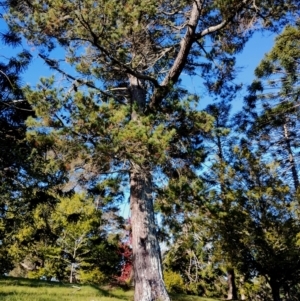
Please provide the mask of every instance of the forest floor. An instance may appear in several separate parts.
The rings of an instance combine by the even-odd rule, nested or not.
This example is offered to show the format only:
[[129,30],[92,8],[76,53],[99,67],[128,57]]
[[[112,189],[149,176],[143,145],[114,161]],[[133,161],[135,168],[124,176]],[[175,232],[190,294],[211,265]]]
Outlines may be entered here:
[[[133,301],[133,290],[125,290],[118,288],[109,289],[88,285],[79,285],[65,284],[54,282],[8,277],[0,277],[0,300],[3,301]],[[217,301],[214,299],[185,295],[177,295],[175,294],[171,296],[173,301]]]

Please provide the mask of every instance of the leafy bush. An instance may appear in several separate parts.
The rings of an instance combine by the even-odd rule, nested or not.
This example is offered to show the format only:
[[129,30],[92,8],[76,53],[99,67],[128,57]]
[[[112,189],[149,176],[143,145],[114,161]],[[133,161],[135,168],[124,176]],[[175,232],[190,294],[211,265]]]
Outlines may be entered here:
[[87,283],[102,284],[106,279],[107,278],[99,269],[95,268],[95,269],[89,271],[79,270],[79,279],[81,283]]
[[185,292],[185,287],[184,282],[180,274],[176,272],[170,271],[165,271],[164,274],[164,280],[166,287],[167,291],[173,293],[180,293]]

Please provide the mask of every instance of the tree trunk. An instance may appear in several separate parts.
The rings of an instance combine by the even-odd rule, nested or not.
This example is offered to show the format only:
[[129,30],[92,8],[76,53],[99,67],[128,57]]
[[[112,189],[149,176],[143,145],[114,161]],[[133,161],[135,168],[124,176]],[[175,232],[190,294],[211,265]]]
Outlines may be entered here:
[[70,273],[69,282],[69,283],[73,283],[73,263],[71,263]]
[[[219,174],[219,178],[221,190],[221,198],[223,202],[223,207],[225,212],[229,212],[231,204],[231,201],[226,198],[226,190],[224,178],[225,171],[224,170],[223,149],[221,138],[217,135],[217,146],[218,150],[217,152],[219,159],[219,163],[221,166],[221,173]],[[237,290],[235,282],[235,273],[233,268],[227,268],[227,273],[228,291],[227,300],[237,300]]]
[[288,159],[291,165],[292,176],[295,190],[297,190],[299,186],[299,181],[298,174],[294,158],[294,156],[291,145],[289,131],[287,124],[287,121],[283,126],[285,142],[288,153]]
[[[134,162],[131,162],[130,181],[130,203],[131,215],[132,237],[133,265],[134,282],[135,288],[134,301],[171,301],[166,290],[163,279],[160,249],[156,234],[156,227],[155,223],[152,193],[152,177],[149,171],[145,168],[143,168]],[[138,107],[138,112],[132,110],[131,119],[138,122],[139,120],[139,115],[143,113],[146,101],[146,92],[141,82],[136,77],[129,75],[131,98],[131,103],[136,105],[131,108]]]
[[131,171],[130,178],[130,200],[131,214],[133,260],[135,289],[134,300],[137,301],[153,301],[157,300],[164,301],[169,301],[170,299],[164,285],[162,273],[160,247],[156,235],[156,229],[151,187],[151,176],[142,172],[143,171],[136,168]]
[[240,292],[240,300],[246,300],[245,289],[245,278],[243,277],[241,277],[240,282],[240,287],[241,285]]
[[227,300],[237,300],[237,290],[235,282],[235,274],[234,269],[230,268],[227,269],[227,273],[228,291],[228,295]]
[[284,284],[283,287],[285,298],[285,300],[291,300],[290,286],[288,284]]
[[280,298],[280,286],[278,282],[271,279],[269,283],[270,283],[272,293],[273,301],[278,301],[282,300]]

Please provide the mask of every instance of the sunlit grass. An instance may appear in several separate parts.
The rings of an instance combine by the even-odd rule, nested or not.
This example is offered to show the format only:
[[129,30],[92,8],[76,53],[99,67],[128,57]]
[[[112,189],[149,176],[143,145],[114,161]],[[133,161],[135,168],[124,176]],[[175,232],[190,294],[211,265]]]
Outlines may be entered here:
[[[110,289],[87,285],[75,285],[44,281],[7,277],[2,277],[0,280],[0,300],[3,301],[133,301],[133,291],[131,290],[126,291],[120,288],[116,288]],[[172,295],[172,300],[177,301],[215,301],[214,299],[185,295]]]
[[53,282],[42,281],[7,277],[3,278],[0,278],[0,300],[7,301],[117,301],[124,300],[128,301],[133,299],[133,291],[124,291],[120,289],[108,290],[99,288],[94,286],[84,285],[78,285],[64,284]]

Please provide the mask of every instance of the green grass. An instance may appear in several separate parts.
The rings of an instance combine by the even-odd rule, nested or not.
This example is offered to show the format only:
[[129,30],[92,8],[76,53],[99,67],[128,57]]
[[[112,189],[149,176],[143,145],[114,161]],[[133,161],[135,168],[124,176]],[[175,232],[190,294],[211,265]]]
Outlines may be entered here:
[[[109,289],[86,285],[75,285],[44,281],[7,277],[2,277],[0,280],[0,300],[3,301],[133,301],[133,290],[126,291],[119,288]],[[204,298],[195,296],[183,295],[172,295],[172,300],[177,301],[215,301],[215,299]]]

